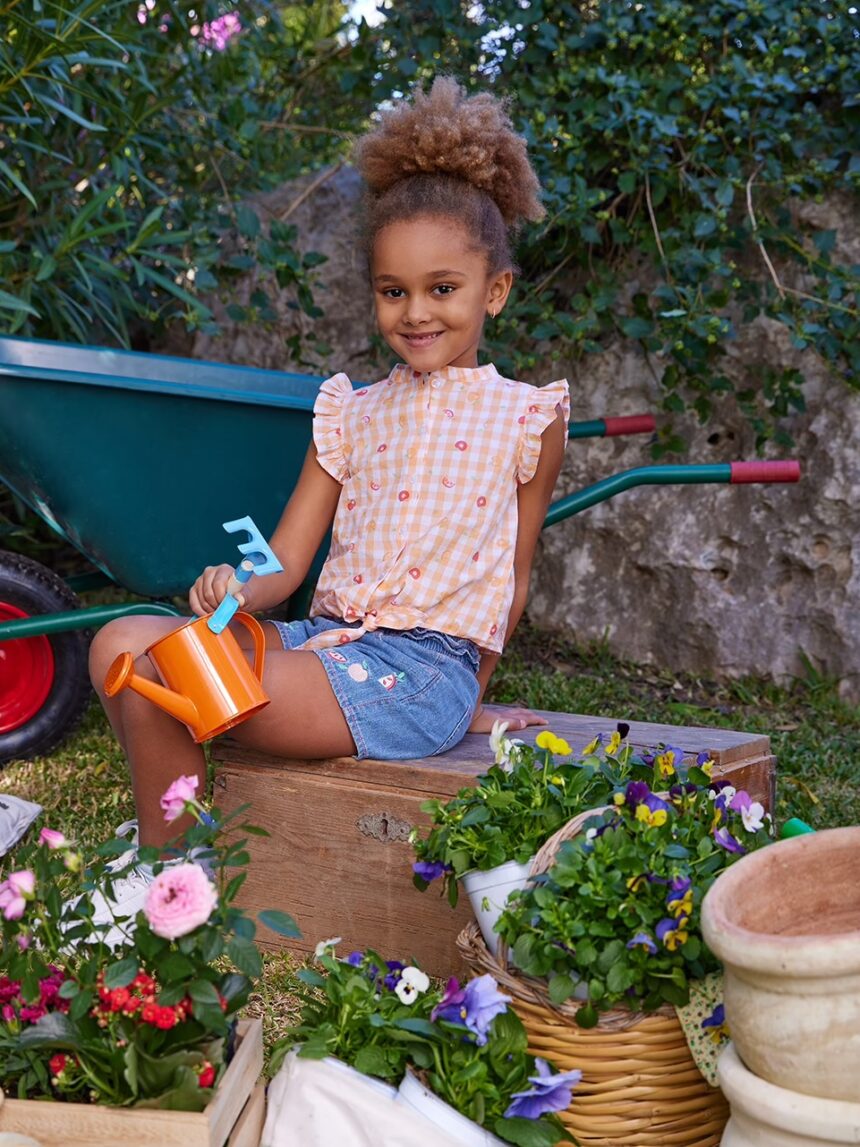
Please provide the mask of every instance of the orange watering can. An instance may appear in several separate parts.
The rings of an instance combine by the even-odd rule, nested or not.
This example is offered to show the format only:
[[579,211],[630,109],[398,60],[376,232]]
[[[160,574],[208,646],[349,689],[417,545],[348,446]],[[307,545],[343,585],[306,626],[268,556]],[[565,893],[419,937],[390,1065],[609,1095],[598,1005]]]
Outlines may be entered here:
[[[134,658],[130,652],[120,653],[110,667],[105,680],[105,693],[111,698],[127,687],[143,696],[186,725],[197,743],[211,739],[243,721],[270,702],[262,687],[265,647],[265,637],[261,626],[250,614],[236,611],[236,601],[231,595],[254,573],[276,572],[283,569],[249,517],[223,524],[228,531],[247,528],[253,540],[238,547],[248,555],[228,586],[231,592],[214,614],[191,620],[149,646],[145,652],[156,669],[163,685],[135,672]],[[254,652],[253,668],[249,663],[238,642],[223,620],[225,615],[245,627],[253,637]]]

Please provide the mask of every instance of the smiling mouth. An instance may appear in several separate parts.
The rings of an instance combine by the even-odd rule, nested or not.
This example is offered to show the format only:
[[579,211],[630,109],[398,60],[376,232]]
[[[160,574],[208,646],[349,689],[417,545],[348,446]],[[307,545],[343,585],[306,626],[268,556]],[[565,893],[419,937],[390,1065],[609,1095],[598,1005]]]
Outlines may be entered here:
[[423,347],[431,345],[444,332],[427,332],[422,334],[409,334],[405,333],[401,335],[409,344],[415,347]]

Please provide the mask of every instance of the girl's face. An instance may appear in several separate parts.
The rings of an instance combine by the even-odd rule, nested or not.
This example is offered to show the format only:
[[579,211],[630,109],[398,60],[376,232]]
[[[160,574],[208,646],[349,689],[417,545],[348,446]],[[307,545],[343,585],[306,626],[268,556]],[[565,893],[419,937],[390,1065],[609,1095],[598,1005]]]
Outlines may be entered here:
[[512,273],[508,270],[489,277],[485,252],[476,249],[464,227],[456,219],[423,217],[389,224],[377,234],[372,253],[372,276],[377,322],[381,333],[391,348],[416,371],[431,372],[448,366],[477,367],[479,344],[486,315],[501,310],[511,289]]

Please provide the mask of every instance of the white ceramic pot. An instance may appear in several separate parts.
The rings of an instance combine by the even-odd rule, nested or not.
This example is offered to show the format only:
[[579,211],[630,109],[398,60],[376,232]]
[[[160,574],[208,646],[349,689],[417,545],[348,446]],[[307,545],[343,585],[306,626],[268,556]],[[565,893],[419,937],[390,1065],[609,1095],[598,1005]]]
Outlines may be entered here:
[[395,1103],[403,1105],[418,1113],[435,1126],[446,1139],[463,1147],[506,1147],[505,1143],[481,1126],[465,1117],[423,1085],[411,1071],[407,1071],[399,1087]]
[[726,1021],[742,1062],[759,1078],[792,1092],[860,1105],[860,827],[848,827],[800,836],[776,843],[743,858],[719,877],[703,900],[702,929],[706,943],[724,964]]
[[504,908],[508,895],[515,890],[527,888],[531,862],[523,863],[511,861],[485,871],[473,869],[465,873],[461,879],[487,947],[493,955],[497,954],[499,937],[494,931],[494,926]]
[[860,1105],[836,1100],[818,1098],[781,1088],[757,1077],[744,1066],[734,1047],[730,1044],[719,1058],[719,1084],[731,1106],[731,1116],[721,1140],[721,1147],[843,1147],[847,1144],[860,1144]]

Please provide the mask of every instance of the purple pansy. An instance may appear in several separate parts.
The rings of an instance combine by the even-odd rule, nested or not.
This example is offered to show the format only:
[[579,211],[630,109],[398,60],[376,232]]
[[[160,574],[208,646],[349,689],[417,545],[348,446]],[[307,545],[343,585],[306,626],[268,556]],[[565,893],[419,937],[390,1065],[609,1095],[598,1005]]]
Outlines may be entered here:
[[672,880],[666,899],[667,906],[674,917],[689,916],[692,910],[692,884],[690,878],[683,876],[677,876]]
[[715,829],[713,835],[716,843],[729,852],[743,855],[747,852],[742,844],[725,828],[721,827]]
[[720,1003],[715,1009],[711,1016],[705,1018],[701,1024],[701,1028],[718,1027],[725,1025],[725,1008],[723,1003]]
[[635,807],[639,804],[645,802],[647,798],[651,795],[651,790],[647,782],[641,781],[632,781],[627,786],[625,793],[625,803],[631,807]]
[[357,950],[352,952],[345,958],[344,962],[349,965],[355,967],[360,967],[364,959],[364,954],[360,951]]
[[413,871],[419,878],[429,883],[452,871],[451,866],[440,861],[417,861],[412,864]]
[[536,1056],[535,1063],[537,1074],[528,1078],[533,1088],[512,1095],[512,1102],[505,1113],[505,1118],[521,1118],[536,1120],[547,1114],[563,1111],[570,1105],[573,1088],[581,1081],[582,1073],[579,1069],[553,1074],[550,1064]]
[[689,918],[684,916],[675,919],[665,918],[658,923],[655,930],[657,937],[668,951],[674,951],[688,940],[688,934],[686,930]]
[[626,949],[632,949],[641,947],[650,954],[656,953],[657,949],[656,945],[648,933],[640,931],[635,934],[631,940],[626,943]]
[[484,1046],[487,1042],[489,1029],[495,1017],[506,1011],[510,998],[499,992],[497,983],[488,973],[470,981],[462,990],[454,977],[449,980],[444,995],[431,1014],[431,1020],[440,1019],[465,1026],[475,1035],[475,1041],[478,1046]]
[[386,961],[388,972],[383,981],[385,987],[389,990],[394,990],[400,978],[400,974],[405,966],[402,962],[394,960],[395,961]]

